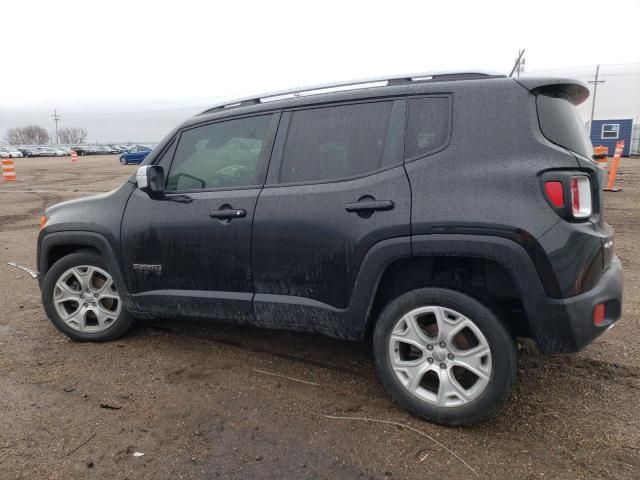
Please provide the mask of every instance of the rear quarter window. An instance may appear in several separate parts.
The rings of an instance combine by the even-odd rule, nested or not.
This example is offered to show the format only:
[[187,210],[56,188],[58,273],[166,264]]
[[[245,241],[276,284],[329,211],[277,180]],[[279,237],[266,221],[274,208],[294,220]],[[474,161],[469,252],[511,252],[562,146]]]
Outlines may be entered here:
[[587,158],[592,158],[592,145],[587,135],[585,127],[580,117],[576,107],[567,100],[561,96],[538,95],[536,101],[540,127],[543,134],[550,141],[569,150]]
[[412,98],[408,100],[408,117],[405,141],[405,158],[409,159],[430,154],[442,149],[448,143],[450,127],[450,97],[423,97],[421,98]]

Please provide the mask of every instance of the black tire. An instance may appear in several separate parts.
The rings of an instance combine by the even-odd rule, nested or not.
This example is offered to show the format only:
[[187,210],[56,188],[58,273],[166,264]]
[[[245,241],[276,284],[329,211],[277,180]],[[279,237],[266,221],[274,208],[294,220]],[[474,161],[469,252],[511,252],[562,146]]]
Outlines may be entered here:
[[67,270],[77,266],[85,265],[98,267],[110,274],[108,267],[100,255],[90,252],[78,252],[66,256],[56,262],[49,270],[43,279],[42,288],[42,300],[46,314],[56,328],[76,342],[105,342],[115,340],[127,332],[134,325],[134,317],[128,312],[123,303],[117,318],[105,330],[98,332],[82,332],[73,328],[63,321],[56,309],[53,301],[56,282]]
[[120,162],[122,165],[126,165],[128,164],[127,160],[124,157],[120,157]]
[[[378,376],[382,384],[396,402],[418,417],[434,423],[452,426],[472,424],[493,417],[510,394],[517,372],[517,352],[515,342],[508,330],[496,315],[484,305],[468,295],[452,290],[441,288],[423,288],[406,293],[395,299],[385,307],[376,323],[373,336],[373,349]],[[491,360],[492,370],[485,388],[472,400],[465,404],[457,406],[440,406],[422,399],[412,394],[399,380],[391,365],[390,350],[390,336],[398,321],[406,314],[414,309],[424,306],[441,306],[458,312],[471,320],[484,335],[491,351]]]

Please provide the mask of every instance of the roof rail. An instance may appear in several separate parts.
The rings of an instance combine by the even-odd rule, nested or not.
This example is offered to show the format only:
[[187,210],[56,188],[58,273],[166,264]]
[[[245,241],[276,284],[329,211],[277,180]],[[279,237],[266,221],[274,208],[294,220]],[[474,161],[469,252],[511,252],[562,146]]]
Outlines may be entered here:
[[218,103],[204,111],[200,114],[206,114],[237,107],[253,105],[300,97],[361,89],[408,84],[416,82],[465,80],[492,77],[504,77],[503,74],[487,71],[444,71],[440,72],[430,72],[377,77],[310,86],[271,92]]

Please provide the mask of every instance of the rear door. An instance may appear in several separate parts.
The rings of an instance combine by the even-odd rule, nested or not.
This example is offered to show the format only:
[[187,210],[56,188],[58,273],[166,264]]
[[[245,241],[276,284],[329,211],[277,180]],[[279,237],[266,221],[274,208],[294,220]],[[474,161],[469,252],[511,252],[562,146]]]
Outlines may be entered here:
[[275,144],[266,185],[259,197],[254,220],[252,252],[255,293],[254,303],[257,320],[264,325],[316,331],[339,337],[353,337],[362,326],[352,323],[354,287],[363,259],[372,246],[382,239],[410,235],[410,189],[402,163],[405,100],[386,100],[363,103],[355,103],[294,110],[283,113]]
[[124,265],[130,290],[140,307],[154,314],[244,320],[253,320],[251,265],[251,224],[257,198],[266,174],[266,164],[271,148],[278,118],[277,113],[231,119],[193,127],[182,132],[175,148],[165,152],[160,161],[167,175],[165,196],[155,199],[140,190],[134,191],[128,202],[122,224],[121,237]]

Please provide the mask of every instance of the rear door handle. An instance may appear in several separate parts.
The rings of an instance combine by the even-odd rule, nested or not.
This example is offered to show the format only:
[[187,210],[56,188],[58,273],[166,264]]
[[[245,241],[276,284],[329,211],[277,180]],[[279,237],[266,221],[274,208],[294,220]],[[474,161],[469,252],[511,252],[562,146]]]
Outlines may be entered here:
[[364,212],[383,211],[392,210],[394,207],[394,202],[390,200],[361,200],[361,201],[349,203],[344,206],[348,212]]
[[209,217],[224,220],[231,220],[235,218],[241,218],[246,217],[247,213],[246,209],[222,209],[218,210],[214,210],[209,212]]

